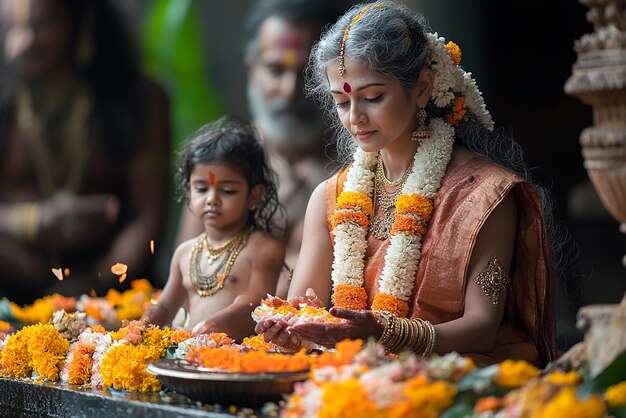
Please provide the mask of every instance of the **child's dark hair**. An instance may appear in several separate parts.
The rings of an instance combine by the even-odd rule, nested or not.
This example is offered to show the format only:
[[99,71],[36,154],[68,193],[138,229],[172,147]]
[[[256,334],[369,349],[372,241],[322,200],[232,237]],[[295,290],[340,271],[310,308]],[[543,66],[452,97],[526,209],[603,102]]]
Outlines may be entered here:
[[260,183],[266,188],[256,210],[249,211],[248,224],[270,233],[281,233],[285,226],[278,225],[275,216],[279,211],[279,219],[286,219],[282,205],[278,202],[276,174],[268,165],[266,153],[256,134],[255,130],[248,124],[231,117],[223,117],[200,128],[192,137],[179,153],[179,166],[176,180],[181,193],[182,200],[188,202],[190,187],[190,176],[193,169],[197,164],[205,164],[218,163],[226,164],[241,172],[247,181],[249,190]]

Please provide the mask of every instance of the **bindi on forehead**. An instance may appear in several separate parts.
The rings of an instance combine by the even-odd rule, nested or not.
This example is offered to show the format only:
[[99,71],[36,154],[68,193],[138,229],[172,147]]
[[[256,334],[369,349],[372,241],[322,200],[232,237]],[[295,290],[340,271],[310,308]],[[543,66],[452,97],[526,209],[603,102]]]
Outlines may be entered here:
[[215,185],[217,176],[216,175],[214,172],[210,171],[208,173],[208,181],[211,186]]
[[348,94],[350,94],[352,92],[352,88],[350,84],[348,82],[344,82],[343,87],[344,92]]

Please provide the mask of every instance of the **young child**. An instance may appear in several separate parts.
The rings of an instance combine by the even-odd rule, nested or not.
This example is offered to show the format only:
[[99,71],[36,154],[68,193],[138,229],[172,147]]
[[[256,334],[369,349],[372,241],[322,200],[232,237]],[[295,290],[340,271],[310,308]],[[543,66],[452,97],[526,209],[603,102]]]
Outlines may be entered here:
[[276,227],[272,218],[279,208],[273,171],[268,166],[264,150],[250,126],[231,120],[221,119],[200,129],[181,153],[178,181],[190,211],[204,222],[204,233],[179,245],[172,258],[168,281],[158,302],[146,312],[145,317],[152,323],[159,325],[170,325],[180,307],[184,306],[189,312],[189,327],[198,333],[224,332],[238,341],[255,332],[251,312],[268,293],[273,293],[284,261],[285,246],[270,234]]

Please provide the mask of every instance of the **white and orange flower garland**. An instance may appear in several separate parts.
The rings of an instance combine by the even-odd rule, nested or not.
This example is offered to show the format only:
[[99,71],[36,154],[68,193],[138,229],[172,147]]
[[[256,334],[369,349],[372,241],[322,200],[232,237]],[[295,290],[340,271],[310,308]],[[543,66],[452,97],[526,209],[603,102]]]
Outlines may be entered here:
[[[461,52],[457,45],[433,34],[427,34],[431,51],[430,64],[435,77],[431,100],[437,107],[450,109],[444,120],[440,118],[431,120],[430,127],[432,135],[421,143],[416,152],[412,171],[402,189],[402,193],[395,203],[396,212],[384,265],[379,282],[379,292],[375,295],[371,310],[384,310],[405,318],[408,312],[408,300],[411,294],[418,265],[421,255],[421,241],[426,232],[433,208],[433,201],[440,186],[451,157],[456,128],[460,122],[472,117],[488,129],[493,129],[493,123],[474,80],[459,65]],[[332,272],[333,288],[332,300],[335,306],[353,310],[366,309],[368,297],[363,287],[366,245],[366,238],[373,209],[374,172],[379,154],[365,152],[357,148],[341,194],[337,198],[335,213],[328,219],[334,240]]]
[[[432,136],[423,141],[415,154],[413,168],[396,203],[396,214],[390,237],[390,244],[385,257],[385,263],[380,279],[380,288],[372,305],[372,310],[385,310],[404,317],[408,312],[408,305],[420,256],[421,241],[432,212],[433,200],[442,180],[451,155],[455,129],[441,119],[433,119],[430,125]],[[365,309],[367,305],[367,296],[363,287],[364,260],[367,245],[366,236],[372,211],[372,200],[374,169],[378,157],[378,153],[367,153],[358,148],[355,154],[355,160],[348,173],[343,191],[337,198],[336,212],[330,218],[335,243],[332,271],[334,305],[355,310]]]

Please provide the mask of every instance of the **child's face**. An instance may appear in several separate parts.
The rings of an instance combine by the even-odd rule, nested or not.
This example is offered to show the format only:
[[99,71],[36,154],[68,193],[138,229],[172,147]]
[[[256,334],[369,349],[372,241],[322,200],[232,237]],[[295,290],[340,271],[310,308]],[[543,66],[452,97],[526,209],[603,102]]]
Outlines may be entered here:
[[242,174],[228,165],[217,163],[197,164],[193,169],[190,176],[190,208],[193,214],[203,221],[206,230],[224,233],[236,233],[246,225],[249,210],[253,209],[257,203],[257,193],[249,193],[248,183]]

